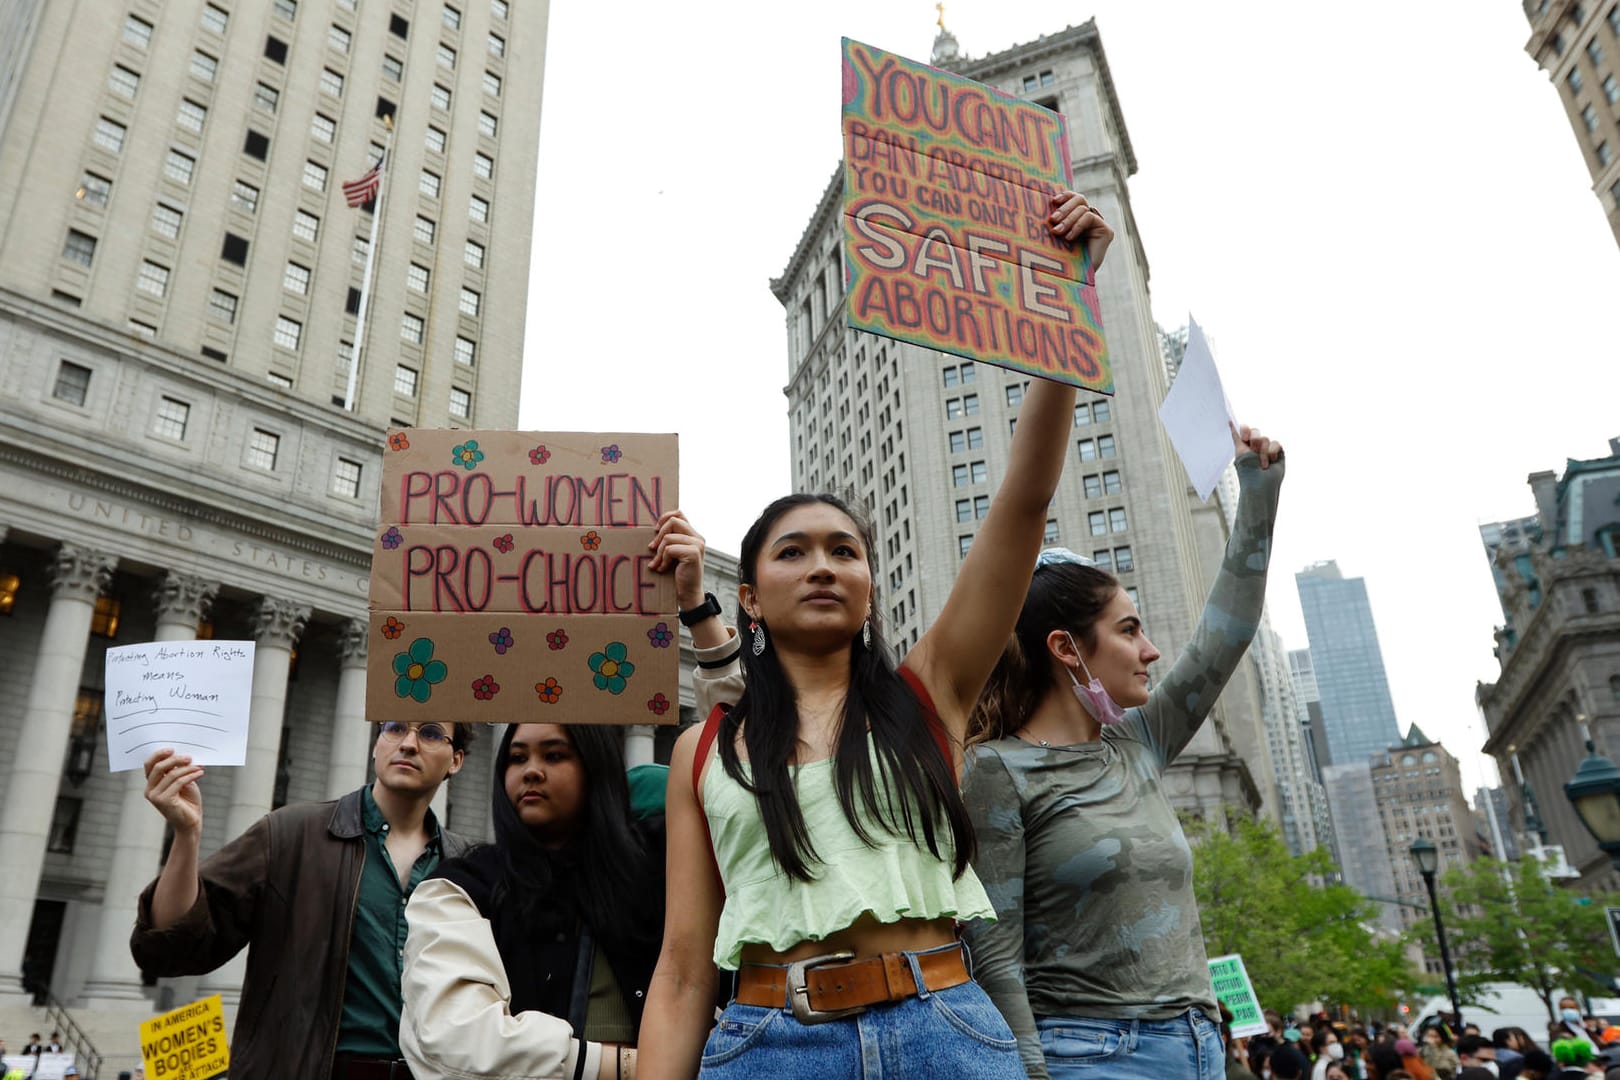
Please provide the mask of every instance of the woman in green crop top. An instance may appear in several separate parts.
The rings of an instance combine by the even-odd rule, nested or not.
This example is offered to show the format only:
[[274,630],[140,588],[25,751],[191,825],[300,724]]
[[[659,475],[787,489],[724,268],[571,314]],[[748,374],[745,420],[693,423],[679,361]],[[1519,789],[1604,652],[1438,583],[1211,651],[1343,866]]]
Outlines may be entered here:
[[[1018,614],[1067,452],[1075,390],[1036,379],[1023,403],[1003,482],[938,617],[896,670],[881,640],[874,576],[875,538],[840,499],[825,495],[793,495],[769,505],[742,541],[739,563],[744,686],[734,709],[681,736],[672,758],[667,813],[669,903],[663,950],[652,982],[641,1034],[638,1080],[769,1075],[770,1080],[899,1075],[1014,1078],[1024,1075],[1011,1033],[983,992],[968,978],[954,920],[992,913],[969,865],[974,839],[954,778],[968,715]],[[1082,195],[1055,197],[1050,226],[1058,236],[1085,244],[1093,267],[1100,265],[1113,233]],[[716,1025],[713,1019],[717,958],[739,960],[736,994]],[[906,881],[877,883],[879,864],[904,867]],[[771,858],[748,861],[750,833]]]

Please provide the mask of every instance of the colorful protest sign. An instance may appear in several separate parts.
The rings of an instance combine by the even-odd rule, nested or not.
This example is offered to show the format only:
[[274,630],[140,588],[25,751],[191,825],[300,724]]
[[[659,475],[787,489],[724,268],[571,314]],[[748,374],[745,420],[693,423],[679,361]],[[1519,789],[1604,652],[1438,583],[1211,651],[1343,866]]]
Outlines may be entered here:
[[104,694],[109,764],[111,772],[140,768],[146,758],[159,747],[172,747],[201,765],[237,766],[245,762],[255,648],[252,641],[179,641],[136,644],[107,649],[105,661]]
[[229,1054],[221,995],[216,994],[140,1023],[139,1029],[143,1063],[147,1080],[206,1080],[226,1074],[229,1066]]
[[1231,954],[1208,959],[1208,964],[1215,995],[1232,1013],[1231,1032],[1234,1037],[1246,1037],[1265,1033],[1269,1030],[1240,954]]
[[1114,392],[1098,304],[1084,248],[1053,236],[1047,225],[1052,196],[1073,185],[1070,145],[1064,116],[954,74],[916,63],[846,38],[843,42],[844,240],[847,318],[851,327],[1105,393]]
[[677,506],[678,447],[675,435],[562,433],[408,429],[390,431],[384,456],[381,520],[375,539],[370,589],[367,713],[369,719],[640,724],[678,722],[679,631],[673,576],[650,570],[658,517]]

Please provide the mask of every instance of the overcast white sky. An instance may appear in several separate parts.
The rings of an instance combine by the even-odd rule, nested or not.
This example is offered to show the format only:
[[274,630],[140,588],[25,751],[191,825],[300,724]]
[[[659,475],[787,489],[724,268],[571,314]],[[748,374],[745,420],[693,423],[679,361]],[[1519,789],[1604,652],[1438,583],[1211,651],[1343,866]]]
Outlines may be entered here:
[[[1310,562],[1334,557],[1348,575],[1366,577],[1401,727],[1415,721],[1462,757],[1470,785],[1495,775],[1476,752],[1485,735],[1474,701],[1475,681],[1495,677],[1491,630],[1501,619],[1476,525],[1533,511],[1525,476],[1607,453],[1607,438],[1620,434],[1614,310],[1620,301],[1620,258],[1555,90],[1522,49],[1529,29],[1516,0],[1364,0],[1360,4],[953,0],[944,15],[966,54],[982,56],[1096,16],[1139,165],[1130,194],[1151,265],[1154,315],[1163,326],[1181,325],[1190,309],[1214,340],[1230,398],[1241,416],[1283,439],[1291,457],[1269,594],[1271,619],[1291,648],[1307,645],[1292,573]],[[926,61],[936,29],[927,0],[827,0],[803,4],[552,1],[521,425],[540,430],[678,430],[682,440],[682,503],[714,547],[733,552],[757,509],[789,487],[784,315],[766,283],[783,268],[840,157],[838,67],[841,34]]]

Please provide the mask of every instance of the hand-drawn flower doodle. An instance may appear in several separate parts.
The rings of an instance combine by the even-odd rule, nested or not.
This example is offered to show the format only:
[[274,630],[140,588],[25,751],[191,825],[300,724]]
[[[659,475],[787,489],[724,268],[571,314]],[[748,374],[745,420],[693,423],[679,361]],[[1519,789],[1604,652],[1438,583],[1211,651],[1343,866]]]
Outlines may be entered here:
[[398,639],[406,625],[393,616],[388,616],[380,628],[384,637],[390,640]]
[[565,648],[568,643],[569,639],[565,631],[561,629],[546,634],[546,641],[549,649],[553,651],[559,651]]
[[509,553],[513,550],[515,545],[513,535],[508,533],[494,539],[493,546],[499,551],[503,553]]
[[500,689],[499,684],[495,682],[491,674],[486,674],[472,683],[473,696],[478,700],[491,700]]
[[674,635],[668,626],[666,622],[661,621],[651,629],[646,632],[651,644],[655,648],[667,648],[674,641]]
[[406,652],[396,654],[393,661],[393,669],[396,676],[395,689],[396,695],[402,698],[408,697],[420,703],[425,703],[431,696],[432,686],[441,682],[447,677],[449,667],[443,662],[433,658],[434,643],[431,639],[423,637],[414,640]]
[[580,538],[581,547],[588,551],[594,551],[600,548],[602,537],[594,530],[590,530]]
[[381,546],[386,550],[395,550],[403,543],[403,536],[397,527],[391,525],[383,534],[380,539]]
[[389,435],[389,446],[392,451],[402,451],[408,449],[410,445],[409,440],[405,432],[401,431],[397,431]]
[[531,464],[538,465],[544,465],[549,459],[551,454],[547,447],[543,445],[538,445],[530,450],[528,454]]
[[601,459],[603,464],[613,464],[619,462],[622,457],[622,452],[617,444],[611,444],[601,448]]
[[480,450],[477,440],[468,440],[464,443],[456,445],[452,451],[452,465],[458,465],[469,471],[477,467],[485,458],[484,452]]
[[622,693],[626,687],[628,678],[633,675],[636,666],[627,660],[628,650],[622,642],[611,642],[600,652],[592,653],[588,662],[593,673],[593,683],[598,690],[605,690],[616,695]]
[[502,655],[515,644],[509,627],[502,627],[498,631],[489,634],[488,639],[493,646],[496,653]]
[[555,678],[548,677],[541,683],[535,684],[535,689],[543,703],[554,704],[559,700],[562,693],[562,687]]
[[662,716],[669,710],[671,703],[667,697],[661,692],[654,695],[647,703],[648,709],[656,715]]

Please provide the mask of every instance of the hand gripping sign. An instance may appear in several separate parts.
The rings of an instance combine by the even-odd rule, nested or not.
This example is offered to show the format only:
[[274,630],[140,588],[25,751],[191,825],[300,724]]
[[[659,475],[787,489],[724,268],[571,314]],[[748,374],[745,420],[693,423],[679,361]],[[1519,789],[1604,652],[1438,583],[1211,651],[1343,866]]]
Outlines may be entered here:
[[916,63],[846,38],[843,42],[844,257],[849,326],[1107,394],[1114,391],[1095,288],[1084,246],[1054,236],[1046,224],[1053,196],[1073,185],[1067,122],[1062,115],[954,74]]
[[390,431],[384,456],[381,520],[374,540],[366,710],[369,720],[495,722],[676,723],[678,710],[679,633],[673,575],[651,573],[652,541],[660,514],[677,506],[677,441],[674,435],[562,433],[409,429]]

